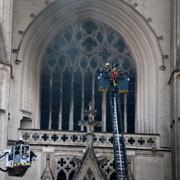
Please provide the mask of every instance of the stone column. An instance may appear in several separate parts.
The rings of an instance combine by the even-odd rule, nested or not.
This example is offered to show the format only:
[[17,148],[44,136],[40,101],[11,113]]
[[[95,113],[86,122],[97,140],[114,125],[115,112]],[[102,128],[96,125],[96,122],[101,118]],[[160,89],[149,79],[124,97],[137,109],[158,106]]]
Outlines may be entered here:
[[7,54],[7,61],[10,62],[11,52],[11,48],[12,32],[12,21],[13,17],[12,19],[13,9],[13,1],[11,0],[0,0],[0,23],[1,23],[4,36],[4,40]]
[[178,44],[177,51],[177,62],[176,64],[179,71],[179,72],[176,76],[176,93],[177,97],[176,98],[177,102],[176,111],[176,121],[175,119],[176,127],[176,131],[175,129],[176,135],[176,140],[175,138],[176,146],[176,179],[180,179],[180,0],[177,0],[177,46]]
[[[7,147],[7,134],[8,127],[7,129],[8,123],[8,111],[9,95],[9,91],[10,73],[10,67],[9,65],[1,64],[0,62],[0,149],[6,149]],[[1,172],[0,173],[1,180],[5,180],[5,173]]]
[[171,66],[172,72],[170,80],[170,82],[172,89],[172,107],[171,111],[172,121],[171,125],[172,129],[172,170],[173,180],[180,179],[180,0],[173,0],[171,6],[172,7],[171,12],[171,27],[172,25],[171,32]]
[[174,126],[174,156],[175,166],[174,164],[175,170],[175,175],[174,179],[180,179],[180,72],[176,74],[174,80],[174,124],[173,122]]

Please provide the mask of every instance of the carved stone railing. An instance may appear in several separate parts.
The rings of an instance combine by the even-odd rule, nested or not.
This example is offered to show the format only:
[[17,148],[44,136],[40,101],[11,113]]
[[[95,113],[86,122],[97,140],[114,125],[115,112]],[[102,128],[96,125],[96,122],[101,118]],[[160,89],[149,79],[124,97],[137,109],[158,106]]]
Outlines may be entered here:
[[[85,132],[62,131],[51,131],[39,130],[21,129],[18,131],[18,135],[19,139],[21,138],[29,143],[33,145],[56,145],[81,146],[86,146],[86,141],[87,141]],[[124,134],[126,145],[127,148],[132,149],[130,148],[147,149],[151,149],[154,147],[159,148],[160,146],[160,139],[159,135],[149,134]],[[110,133],[95,133],[94,146],[97,147],[112,147],[112,134]]]

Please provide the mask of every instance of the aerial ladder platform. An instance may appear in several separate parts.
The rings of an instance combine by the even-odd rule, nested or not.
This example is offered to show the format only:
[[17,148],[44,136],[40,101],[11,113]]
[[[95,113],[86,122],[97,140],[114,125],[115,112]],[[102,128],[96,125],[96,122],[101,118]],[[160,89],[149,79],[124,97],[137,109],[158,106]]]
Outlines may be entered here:
[[30,146],[28,143],[21,141],[23,140],[18,140],[14,145],[12,145],[11,149],[8,149],[0,150],[0,171],[7,173],[10,176],[20,177],[24,176],[29,167],[31,167],[32,163],[32,161],[36,156],[32,150],[31,152]]
[[124,135],[123,125],[121,109],[119,94],[123,94],[128,92],[128,79],[125,73],[120,69],[118,64],[114,64],[112,67],[109,63],[106,63],[104,67],[99,69],[98,72],[98,77],[99,91],[103,93],[108,93],[110,94],[110,98],[111,112],[112,123],[113,135],[113,142],[114,158],[116,174],[116,179],[119,180],[129,180],[128,169],[128,161],[127,157],[126,150]]

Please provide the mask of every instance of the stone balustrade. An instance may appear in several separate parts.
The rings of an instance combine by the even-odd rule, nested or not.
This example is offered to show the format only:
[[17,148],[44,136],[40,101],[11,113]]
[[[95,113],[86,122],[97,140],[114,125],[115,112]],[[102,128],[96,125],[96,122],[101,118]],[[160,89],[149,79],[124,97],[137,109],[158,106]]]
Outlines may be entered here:
[[[55,145],[82,146],[86,146],[86,141],[87,141],[85,132],[64,131],[55,131],[39,130],[33,129],[35,130],[25,129],[21,129],[18,131],[18,135],[19,139],[21,138],[29,143],[33,145]],[[125,141],[126,143],[126,147],[130,149],[132,148],[147,149],[152,149],[153,147],[160,148],[160,136],[156,134],[124,134]],[[94,146],[97,147],[107,147],[111,148],[112,146],[112,134],[110,133],[94,133]]]

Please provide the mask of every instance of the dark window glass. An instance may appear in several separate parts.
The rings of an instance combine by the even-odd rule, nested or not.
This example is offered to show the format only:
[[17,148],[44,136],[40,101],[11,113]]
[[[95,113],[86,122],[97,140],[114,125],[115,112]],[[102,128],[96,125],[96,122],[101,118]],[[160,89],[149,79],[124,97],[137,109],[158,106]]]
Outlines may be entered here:
[[58,174],[57,180],[66,180],[66,175],[64,171],[62,169]]
[[69,176],[69,180],[73,180],[74,178],[75,171],[72,171]]
[[110,180],[116,180],[117,178],[116,177],[116,173],[114,171],[110,177]]

